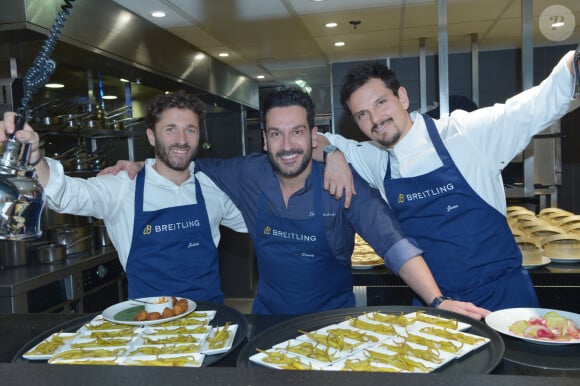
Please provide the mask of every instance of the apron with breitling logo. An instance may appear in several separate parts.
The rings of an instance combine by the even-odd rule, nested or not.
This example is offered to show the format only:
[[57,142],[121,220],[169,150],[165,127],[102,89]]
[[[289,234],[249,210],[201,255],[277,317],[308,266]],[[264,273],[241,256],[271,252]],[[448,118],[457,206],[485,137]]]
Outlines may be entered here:
[[258,290],[253,306],[252,314],[304,314],[333,309],[355,306],[351,271],[350,267],[340,263],[330,249],[326,234],[326,229],[322,212],[322,184],[317,166],[313,165],[311,174],[315,216],[296,220],[280,217],[270,213],[266,209],[264,192],[260,193],[259,202],[259,209],[256,226],[256,251],[259,277]]
[[[135,219],[133,229],[133,238],[126,268],[129,297],[135,298],[166,295],[183,297],[194,300],[223,303],[223,294],[220,283],[218,252],[213,240],[205,203],[199,182],[195,178],[195,184],[197,204],[173,207],[147,212],[143,212],[143,201],[145,174],[145,167],[137,174],[135,197]],[[171,197],[159,197],[171,201]]]
[[[424,257],[443,294],[457,300],[468,301],[490,310],[515,307],[538,307],[538,301],[528,274],[522,267],[522,257],[504,216],[482,199],[466,182],[450,156],[431,118],[423,114],[430,138],[443,164],[440,168],[420,176],[392,179],[389,161],[384,181],[387,197],[403,229],[425,250]],[[419,299],[415,299],[415,304],[422,304]]]

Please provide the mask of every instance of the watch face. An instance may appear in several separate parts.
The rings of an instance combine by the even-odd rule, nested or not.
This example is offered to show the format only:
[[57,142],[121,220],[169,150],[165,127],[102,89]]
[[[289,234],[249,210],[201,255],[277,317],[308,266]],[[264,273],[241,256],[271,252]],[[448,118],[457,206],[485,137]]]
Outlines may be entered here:
[[324,150],[324,152],[329,153],[331,153],[337,150],[337,147],[333,145],[327,145]]

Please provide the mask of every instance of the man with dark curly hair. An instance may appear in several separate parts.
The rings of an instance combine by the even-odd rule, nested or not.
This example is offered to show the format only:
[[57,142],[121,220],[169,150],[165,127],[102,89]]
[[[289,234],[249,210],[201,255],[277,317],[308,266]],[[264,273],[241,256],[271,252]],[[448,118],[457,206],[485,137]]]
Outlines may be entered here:
[[[228,159],[198,159],[195,164],[227,193],[242,212],[256,251],[259,277],[258,287],[252,310],[253,314],[304,314],[327,310],[351,307],[355,305],[351,268],[355,232],[359,233],[384,260],[386,265],[397,274],[424,300],[440,297],[441,293],[421,255],[422,251],[415,241],[404,233],[388,207],[383,204],[377,192],[371,188],[355,173],[353,177],[358,194],[353,199],[349,209],[345,209],[344,200],[336,200],[323,186],[324,164],[312,160],[313,149],[317,147],[317,128],[314,121],[314,103],[308,94],[299,89],[291,88],[274,91],[267,95],[262,106],[264,149],[266,153]],[[451,301],[445,303],[447,308],[477,319],[484,317],[488,312],[467,302]],[[110,172],[123,169],[133,173],[140,165],[120,160]]]
[[[330,143],[334,153],[328,158],[327,169],[334,172],[327,182],[333,193],[350,195],[349,177],[353,167],[369,185],[379,190],[384,201],[392,209],[402,226],[425,250],[424,257],[446,298],[416,299],[415,304],[445,304],[450,298],[471,302],[492,311],[506,308],[538,306],[538,300],[529,275],[522,265],[522,256],[506,220],[506,200],[501,171],[530,142],[531,138],[559,119],[571,108],[571,97],[575,88],[574,77],[580,70],[574,60],[577,54],[571,51],[563,56],[546,79],[538,85],[499,103],[471,111],[455,110],[440,119],[408,111],[410,98],[405,87],[400,85],[394,72],[381,63],[365,63],[352,69],[346,76],[341,89],[341,103],[350,114],[361,131],[371,141],[357,142],[333,133],[318,137],[320,151],[312,156],[316,159],[324,158],[322,148]],[[340,180],[345,175],[346,185]]]
[[[88,179],[74,178],[65,175],[62,166],[58,161],[42,156],[39,147],[39,136],[27,125],[15,135],[19,141],[33,144],[29,162],[35,166],[39,180],[44,187],[49,208],[59,212],[99,218],[104,220],[111,240],[118,253],[120,261],[127,274],[130,298],[166,295],[178,296],[196,300],[223,303],[224,297],[220,283],[218,250],[220,224],[239,232],[247,232],[241,213],[225,193],[221,190],[202,172],[194,172],[194,159],[197,153],[202,125],[205,114],[205,105],[198,98],[182,91],[157,96],[149,107],[146,118],[148,142],[155,148],[155,158],[145,160],[145,166],[134,180],[125,173],[93,177]],[[6,113],[0,125],[0,142],[5,140],[5,132],[12,133],[14,129],[14,113]]]

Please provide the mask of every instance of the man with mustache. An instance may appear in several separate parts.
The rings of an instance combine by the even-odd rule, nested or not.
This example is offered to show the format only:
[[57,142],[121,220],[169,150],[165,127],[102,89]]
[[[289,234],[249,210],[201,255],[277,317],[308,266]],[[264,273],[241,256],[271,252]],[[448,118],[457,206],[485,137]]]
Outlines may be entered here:
[[[421,251],[413,240],[407,237],[387,207],[382,202],[376,191],[369,188],[355,173],[354,180],[358,193],[349,209],[344,209],[344,200],[339,201],[323,189],[324,164],[312,161],[312,151],[317,145],[317,128],[314,123],[314,105],[309,95],[298,89],[284,89],[271,93],[265,98],[262,109],[264,120],[263,141],[266,154],[255,154],[245,157],[223,160],[208,159],[198,160],[197,165],[231,197],[243,214],[256,251],[259,276],[258,288],[252,312],[259,314],[302,314],[355,306],[351,269],[351,256],[353,251],[355,231],[368,241],[389,268],[402,277],[419,296],[427,301],[442,295],[421,256]],[[459,312],[478,319],[486,315],[487,311],[465,302],[448,302],[447,309]]]
[[[264,99],[262,110],[264,126],[263,135],[265,153],[223,160],[215,159],[198,159],[195,164],[227,193],[242,212],[255,248],[258,266],[259,281],[252,314],[302,314],[355,306],[351,268],[355,232],[359,233],[384,260],[386,265],[397,274],[423,299],[431,299],[442,295],[421,255],[422,251],[401,229],[388,207],[383,204],[376,190],[372,189],[354,173],[353,178],[358,193],[353,199],[349,209],[345,209],[344,200],[337,200],[323,188],[324,164],[312,160],[312,150],[318,146],[317,128],[314,123],[314,104],[309,95],[302,90],[291,88],[272,92]],[[476,319],[484,317],[489,312],[468,302],[448,301],[442,308],[460,313]],[[119,160],[116,165],[100,173],[115,173],[123,169],[133,176],[141,165]]]
[[[321,149],[330,143],[340,149],[348,161],[371,186],[379,190],[383,199],[393,210],[404,230],[417,240],[425,251],[424,257],[445,296],[473,303],[491,310],[515,307],[538,307],[538,301],[528,274],[522,267],[522,257],[506,220],[506,202],[501,170],[528,144],[532,137],[560,118],[568,111],[574,88],[573,73],[580,71],[573,51],[569,52],[558,63],[550,76],[539,85],[510,98],[504,103],[468,112],[457,109],[449,116],[435,121],[426,115],[408,112],[409,97],[405,88],[400,85],[394,73],[381,63],[370,63],[354,68],[346,77],[341,90],[341,101],[346,111],[350,112],[359,128],[371,141],[359,143],[337,135],[327,134],[318,138]],[[336,176],[345,176],[347,196],[351,192],[348,175],[351,169],[340,152],[335,151],[328,158],[327,170],[333,170]],[[326,183],[332,193],[342,196],[345,183],[333,178]],[[314,159],[322,159],[323,153],[319,150]],[[434,299],[435,305],[443,299]]]
[[[219,228],[220,224],[239,232],[247,232],[241,213],[229,198],[202,172],[194,172],[194,160],[198,148],[202,122],[205,116],[205,105],[198,98],[182,91],[157,96],[149,107],[146,118],[148,142],[155,148],[155,158],[145,160],[145,167],[134,180],[125,173],[84,179],[67,177],[60,162],[41,156],[38,136],[28,124],[14,135],[19,141],[31,144],[30,164],[35,166],[40,183],[44,186],[49,208],[61,212],[104,219],[109,235],[127,275],[130,298],[169,295],[204,301],[223,303],[224,296],[221,290],[217,247],[220,237]],[[5,113],[4,122],[0,122],[0,141],[5,141],[5,132],[14,132],[14,113]]]

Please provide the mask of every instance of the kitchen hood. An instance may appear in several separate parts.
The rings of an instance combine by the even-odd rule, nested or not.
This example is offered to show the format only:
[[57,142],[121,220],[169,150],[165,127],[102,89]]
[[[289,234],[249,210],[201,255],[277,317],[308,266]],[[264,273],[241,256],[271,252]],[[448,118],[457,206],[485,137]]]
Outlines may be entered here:
[[[128,79],[139,79],[142,83],[162,89],[177,88],[181,85],[195,89],[202,93],[208,93],[259,110],[259,94],[257,82],[227,65],[206,54],[190,44],[137,15],[132,13],[111,0],[76,0],[73,5],[52,56],[57,63],[64,63],[80,68],[107,68],[110,72]],[[6,59],[15,57],[25,64],[33,59],[41,42],[49,32],[65,0],[3,0],[0,6],[0,58]]]

